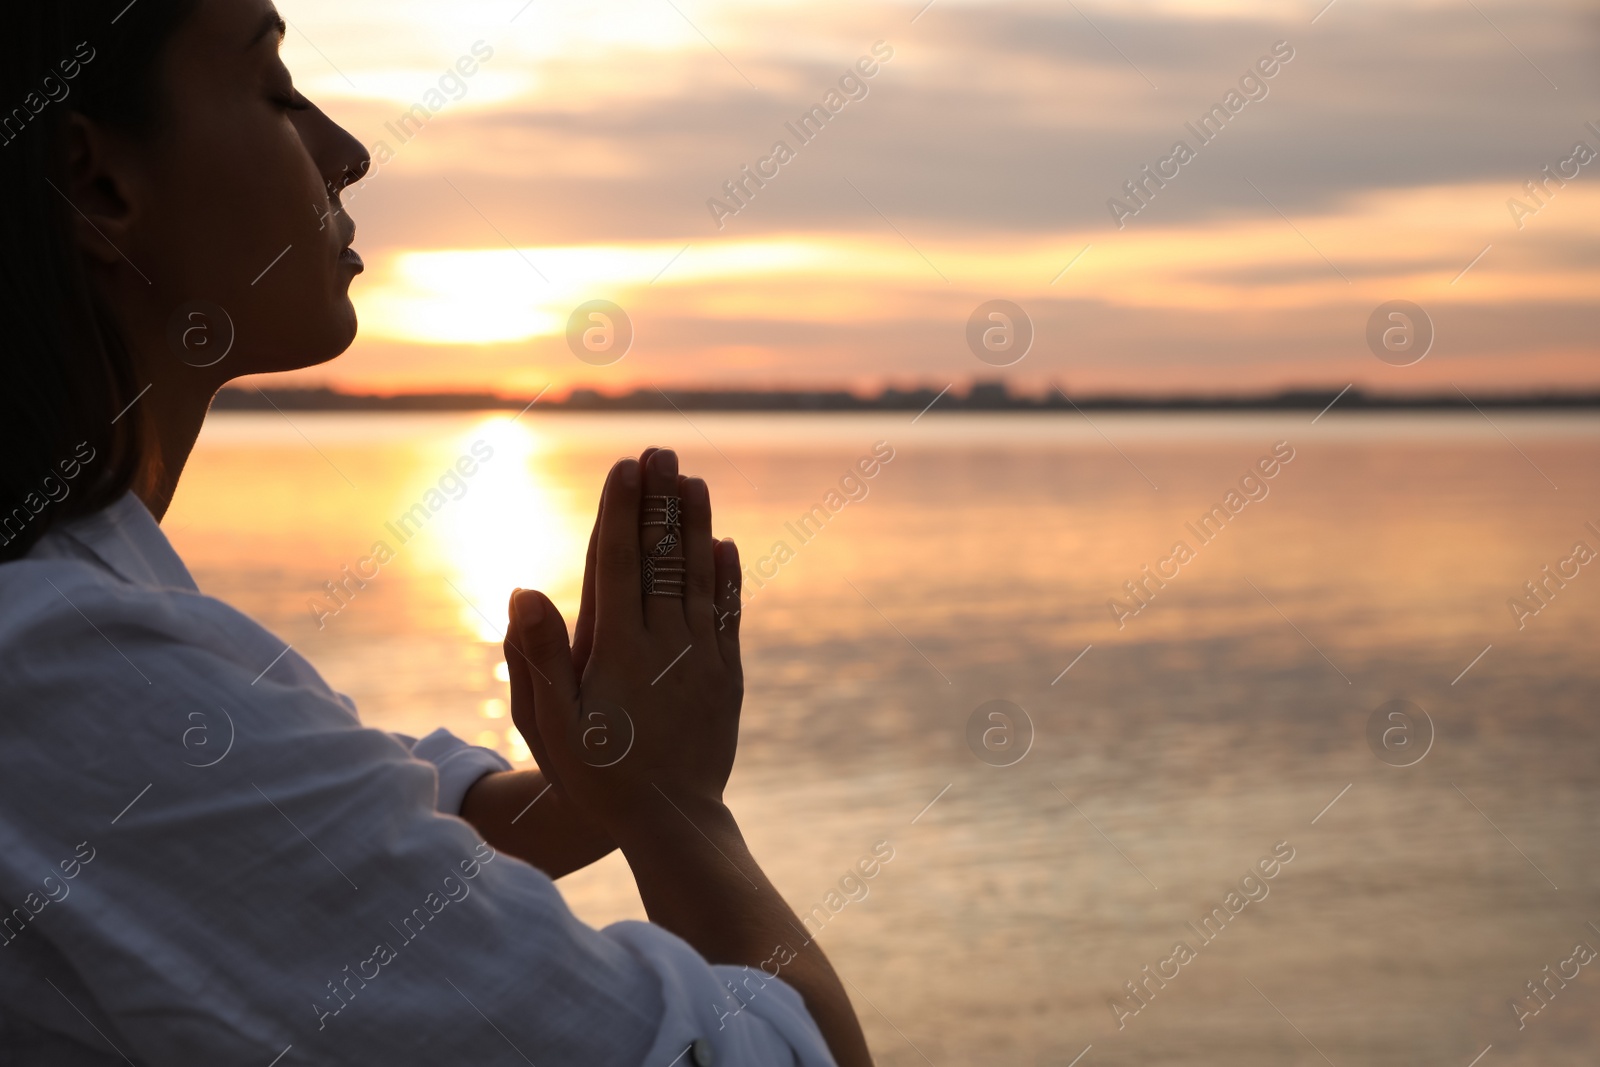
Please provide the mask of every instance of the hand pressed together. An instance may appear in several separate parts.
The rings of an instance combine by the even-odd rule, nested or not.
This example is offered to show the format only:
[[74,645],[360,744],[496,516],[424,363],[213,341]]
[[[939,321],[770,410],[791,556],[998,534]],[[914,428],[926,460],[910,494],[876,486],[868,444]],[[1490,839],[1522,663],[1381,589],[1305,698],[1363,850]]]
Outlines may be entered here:
[[623,459],[609,472],[591,545],[575,635],[570,645],[565,621],[546,595],[523,589],[514,594],[506,650],[512,683],[512,716],[562,803],[546,819],[568,806],[623,850],[650,921],[679,936],[712,964],[766,968],[776,954],[784,960],[780,976],[801,996],[840,1067],[871,1067],[871,1057],[844,987],[816,942],[802,935],[800,922],[756,862],[723,796],[735,757],[743,686],[739,644],[740,566],[734,544],[713,539],[710,495],[703,480],[681,477],[674,452],[648,449],[640,460]]
[[[512,717],[552,783],[620,840],[629,830],[650,824],[677,806],[679,816],[719,807],[735,754],[743,686],[738,639],[738,556],[733,542],[713,539],[710,494],[702,479],[680,477],[673,452],[651,450],[642,459],[617,462],[607,479],[593,541],[574,654],[562,615],[543,593],[525,589],[516,594],[506,652],[513,662]],[[672,554],[683,557],[681,595],[646,595],[642,581],[644,563],[668,528],[647,523],[667,496],[682,498],[681,543]]]

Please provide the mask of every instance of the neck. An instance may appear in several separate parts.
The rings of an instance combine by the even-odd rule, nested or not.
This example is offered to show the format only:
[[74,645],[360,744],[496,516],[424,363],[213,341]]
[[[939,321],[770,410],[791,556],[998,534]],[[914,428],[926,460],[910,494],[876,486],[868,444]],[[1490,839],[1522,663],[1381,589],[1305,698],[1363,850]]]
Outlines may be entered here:
[[221,383],[210,379],[206,373],[173,360],[139,359],[139,364],[150,387],[139,401],[148,430],[145,440],[150,451],[134,491],[158,522],[162,520],[175,494],[178,482],[196,442],[212,400]]
[[159,297],[148,280],[131,275],[113,263],[96,281],[129,349],[137,378],[135,390],[145,390],[135,405],[145,425],[140,444],[145,454],[132,490],[158,522],[164,518],[216,392],[234,376],[221,366],[195,367],[174,353],[169,335],[175,299],[165,290]]

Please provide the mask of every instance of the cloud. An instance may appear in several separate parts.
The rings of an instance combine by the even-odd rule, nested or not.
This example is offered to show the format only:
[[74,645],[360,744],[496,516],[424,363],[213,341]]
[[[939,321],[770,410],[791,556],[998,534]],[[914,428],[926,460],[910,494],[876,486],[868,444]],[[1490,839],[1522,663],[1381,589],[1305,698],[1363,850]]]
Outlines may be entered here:
[[[1489,317],[1458,350],[1477,375],[1498,358],[1504,377],[1592,378],[1579,325],[1594,323],[1597,168],[1562,189],[1518,231],[1505,202],[1580,139],[1600,148],[1600,74],[1593,65],[1600,15],[1574,0],[1473,8],[1429,0],[1380,6],[1281,0],[1262,5],[1171,0],[1069,5],[938,1],[912,24],[910,9],[853,6],[631,5],[604,19],[535,6],[510,24],[520,3],[476,2],[468,13],[360,0],[324,27],[309,10],[298,23],[359,88],[352,92],[311,52],[317,87],[343,92],[331,111],[372,144],[415,73],[421,87],[479,35],[496,41],[481,95],[433,121],[351,204],[373,272],[356,284],[369,339],[339,372],[376,374],[380,347],[426,377],[423,339],[439,349],[438,375],[482,382],[501,370],[497,345],[524,338],[554,374],[577,375],[559,344],[559,321],[583,290],[623,294],[670,359],[623,366],[684,380],[787,379],[973,373],[960,328],[975,302],[1000,294],[1035,309],[1086,380],[1238,381],[1389,373],[1349,341],[1351,324],[1385,298],[1429,300],[1462,322]],[[879,39],[895,48],[861,100],[852,101],[719,231],[705,203],[791,133],[786,128]],[[1211,143],[1201,147],[1188,129],[1280,40],[1296,55]],[[1107,204],[1182,139],[1199,153],[1119,229]],[[586,263],[542,294],[514,279],[527,272],[507,243],[537,262]],[[640,276],[686,244],[692,247],[657,291]],[[772,270],[740,270],[736,255],[755,249]],[[1089,244],[1095,249],[1054,287],[1049,280]],[[1487,245],[1493,249],[1456,286],[1450,280]]]

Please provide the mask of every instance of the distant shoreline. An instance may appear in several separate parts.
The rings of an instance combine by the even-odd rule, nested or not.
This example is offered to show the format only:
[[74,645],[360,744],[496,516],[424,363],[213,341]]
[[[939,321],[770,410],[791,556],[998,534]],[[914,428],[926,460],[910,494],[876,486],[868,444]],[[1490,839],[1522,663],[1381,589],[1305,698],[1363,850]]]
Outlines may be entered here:
[[[839,391],[638,390],[613,396],[582,388],[559,400],[538,400],[538,411],[597,412],[669,412],[673,411],[782,413],[902,411],[1027,412],[1120,411],[1141,412],[1234,412],[1319,411],[1334,405],[1339,410],[1383,411],[1564,410],[1600,410],[1600,393],[1485,394],[1468,399],[1459,394],[1369,394],[1357,389],[1298,389],[1269,394],[1237,395],[1087,395],[1069,400],[1058,393],[1036,396],[1011,395],[1001,383],[980,383],[961,393],[933,389],[887,390],[872,396]],[[443,412],[524,410],[532,399],[473,393],[353,394],[325,388],[260,390],[230,387],[222,390],[212,408],[217,411]]]

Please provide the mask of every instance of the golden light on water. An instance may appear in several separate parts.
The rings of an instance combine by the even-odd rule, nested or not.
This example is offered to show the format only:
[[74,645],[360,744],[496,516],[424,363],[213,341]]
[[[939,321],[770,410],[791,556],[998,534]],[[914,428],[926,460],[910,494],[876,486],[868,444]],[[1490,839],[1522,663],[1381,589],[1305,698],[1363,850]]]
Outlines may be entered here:
[[484,642],[498,643],[504,636],[505,606],[514,587],[538,588],[560,604],[577,601],[587,543],[586,519],[570,507],[571,498],[563,491],[548,459],[553,446],[546,436],[523,422],[498,416],[480,422],[454,441],[454,455],[467,457],[491,448],[492,454],[466,482],[468,488],[459,500],[452,501],[434,520],[434,534],[427,542],[422,566],[441,571],[464,598],[458,613],[461,627]]
[[[513,724],[500,641],[511,586],[541,586],[571,619],[597,493],[614,456],[647,443],[678,445],[684,468],[710,479],[720,533],[735,536],[755,566],[780,537],[798,553],[755,593],[743,624],[747,690],[731,797],[778,881],[809,907],[883,828],[901,857],[828,927],[844,967],[907,1031],[946,1062],[1061,1062],[1059,1033],[1116,1034],[1102,994],[1144,962],[1161,930],[1199,912],[1155,894],[1096,832],[1098,827],[1161,885],[1197,886],[1195,901],[1225,891],[1231,869],[1287,836],[1304,856],[1241,921],[1313,932],[1276,938],[1265,925],[1209,951],[1221,974],[1326,975],[1329,1015],[1303,990],[1291,1009],[1340,1064],[1363,1058],[1323,1036],[1349,1024],[1341,990],[1368,990],[1373,966],[1405,975],[1417,943],[1441,954],[1423,997],[1409,980],[1371,991],[1362,1015],[1446,1049],[1496,966],[1514,993],[1533,945],[1564,945],[1572,922],[1519,852],[1578,885],[1595,807],[1592,640],[1600,619],[1593,578],[1577,577],[1521,631],[1505,599],[1570,551],[1600,494],[1600,429],[1592,415],[1536,413],[1373,415],[1335,410],[1312,426],[1309,412],[1227,416],[1122,414],[1033,418],[951,413],[887,423],[882,414],[661,415],[218,413],[210,419],[165,525],[201,588],[259,619],[355,703],[366,726],[420,737],[440,726],[528,767],[531,753]],[[1279,439],[1293,441],[1298,458],[1123,629],[1105,606]],[[1180,1034],[1213,1032],[1217,1054],[1195,1053],[1194,1063],[1278,1067],[1293,1030],[1263,1031],[1262,1011],[1223,987],[1177,984],[1154,1003]],[[1375,759],[1362,732],[1373,707],[1404,694],[1434,714],[1442,740],[1420,766],[1401,772]],[[964,723],[999,691],[1028,711],[1037,730],[1027,759],[1001,773],[965,749]],[[577,916],[595,926],[645,915],[620,855],[558,883]],[[891,435],[897,457],[803,545],[790,530],[879,435]],[[304,606],[381,537],[399,551],[322,626]],[[1597,1015],[1578,999],[1569,1003],[1571,1063],[1591,1063]],[[1419,943],[1401,891],[1461,918]],[[388,530],[435,489],[422,532],[403,541]],[[1325,931],[1333,911],[1371,939],[1350,964],[1346,930]],[[469,477],[440,481],[475,445],[493,452]],[[1168,1062],[1170,1045],[1142,1019],[1158,1048],[1116,1062]],[[868,1040],[888,1050],[905,1038],[883,1023]],[[953,930],[946,939],[906,939],[910,927]],[[986,960],[997,977],[975,985],[965,974]],[[1516,837],[1514,850],[1464,797]],[[1461,923],[1485,935],[1463,944]],[[1418,1062],[1403,1049],[1384,1063]]]

